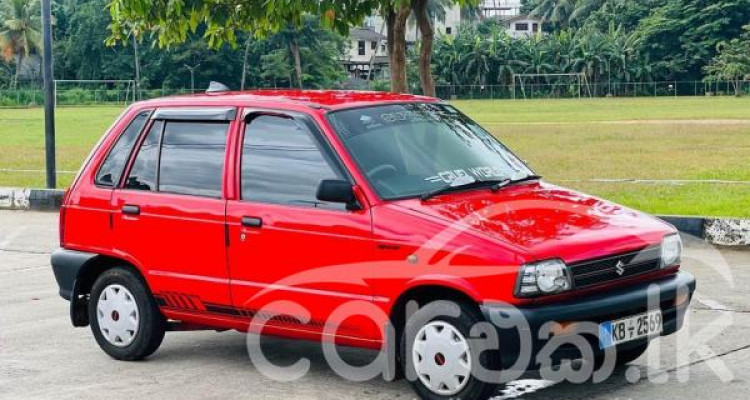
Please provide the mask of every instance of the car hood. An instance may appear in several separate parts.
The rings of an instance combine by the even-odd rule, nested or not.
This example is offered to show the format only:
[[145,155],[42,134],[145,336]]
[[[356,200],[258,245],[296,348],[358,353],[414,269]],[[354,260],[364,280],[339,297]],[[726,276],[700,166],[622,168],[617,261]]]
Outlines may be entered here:
[[438,196],[428,200],[413,199],[399,200],[396,205],[430,217],[438,218],[450,224],[456,223],[524,250],[534,259],[560,258],[569,263],[635,250],[659,243],[664,236],[675,231],[671,226],[649,215],[591,196],[561,187],[540,182],[532,182],[507,187],[493,194],[488,188]]

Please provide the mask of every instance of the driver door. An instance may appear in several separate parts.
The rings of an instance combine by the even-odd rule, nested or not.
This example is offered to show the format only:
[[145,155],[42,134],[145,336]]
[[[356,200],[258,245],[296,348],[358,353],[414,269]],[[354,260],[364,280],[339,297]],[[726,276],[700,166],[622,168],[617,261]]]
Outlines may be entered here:
[[[328,322],[334,324],[341,334],[358,337],[372,335],[363,324],[350,321],[328,321],[330,315],[338,307],[351,300],[372,301],[371,290],[364,279],[373,253],[371,215],[368,209],[348,211],[343,204],[324,203],[316,199],[317,187],[322,179],[349,179],[348,175],[322,135],[307,117],[298,115],[279,115],[275,110],[273,114],[254,113],[246,117],[238,168],[239,199],[227,203],[227,216],[229,239],[229,261],[232,296],[235,308],[245,315],[255,316],[260,312],[280,313],[292,317],[275,320],[283,328],[319,333]],[[282,303],[293,304],[292,308],[284,307]]]

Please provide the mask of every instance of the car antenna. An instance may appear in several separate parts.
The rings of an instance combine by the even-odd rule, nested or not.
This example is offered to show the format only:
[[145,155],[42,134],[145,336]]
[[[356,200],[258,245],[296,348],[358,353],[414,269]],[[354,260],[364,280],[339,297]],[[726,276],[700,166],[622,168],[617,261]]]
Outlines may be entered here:
[[206,94],[212,94],[225,92],[229,92],[230,90],[227,86],[219,82],[213,81],[211,81],[207,90],[206,89]]

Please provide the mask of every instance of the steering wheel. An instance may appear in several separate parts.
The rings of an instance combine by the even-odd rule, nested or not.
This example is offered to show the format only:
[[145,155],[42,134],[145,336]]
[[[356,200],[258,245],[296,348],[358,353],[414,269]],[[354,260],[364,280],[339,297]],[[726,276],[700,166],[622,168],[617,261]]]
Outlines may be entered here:
[[383,164],[374,168],[367,172],[367,176],[373,179],[378,175],[380,175],[386,172],[397,173],[398,169],[393,165],[389,164]]

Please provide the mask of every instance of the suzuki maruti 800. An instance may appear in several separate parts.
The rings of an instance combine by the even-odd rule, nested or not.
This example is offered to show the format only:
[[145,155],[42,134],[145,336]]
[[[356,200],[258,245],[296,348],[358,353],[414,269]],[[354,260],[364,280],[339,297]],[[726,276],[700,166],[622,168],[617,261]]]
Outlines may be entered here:
[[[621,365],[641,356],[651,339],[678,331],[695,287],[694,277],[680,270],[681,240],[673,227],[653,217],[606,201],[545,182],[499,140],[449,104],[427,97],[365,92],[303,91],[231,92],[211,89],[207,94],[142,101],[129,107],[101,140],[66,193],[60,212],[60,247],[50,260],[63,298],[69,300],[73,326],[90,326],[94,337],[105,353],[118,360],[140,360],[156,352],[168,330],[228,329],[374,349],[393,354],[392,377],[406,376],[422,399],[487,398],[498,384],[491,377],[504,371],[538,369],[551,362],[582,358],[599,364],[611,353]],[[495,346],[480,348],[478,342],[494,335]]]

